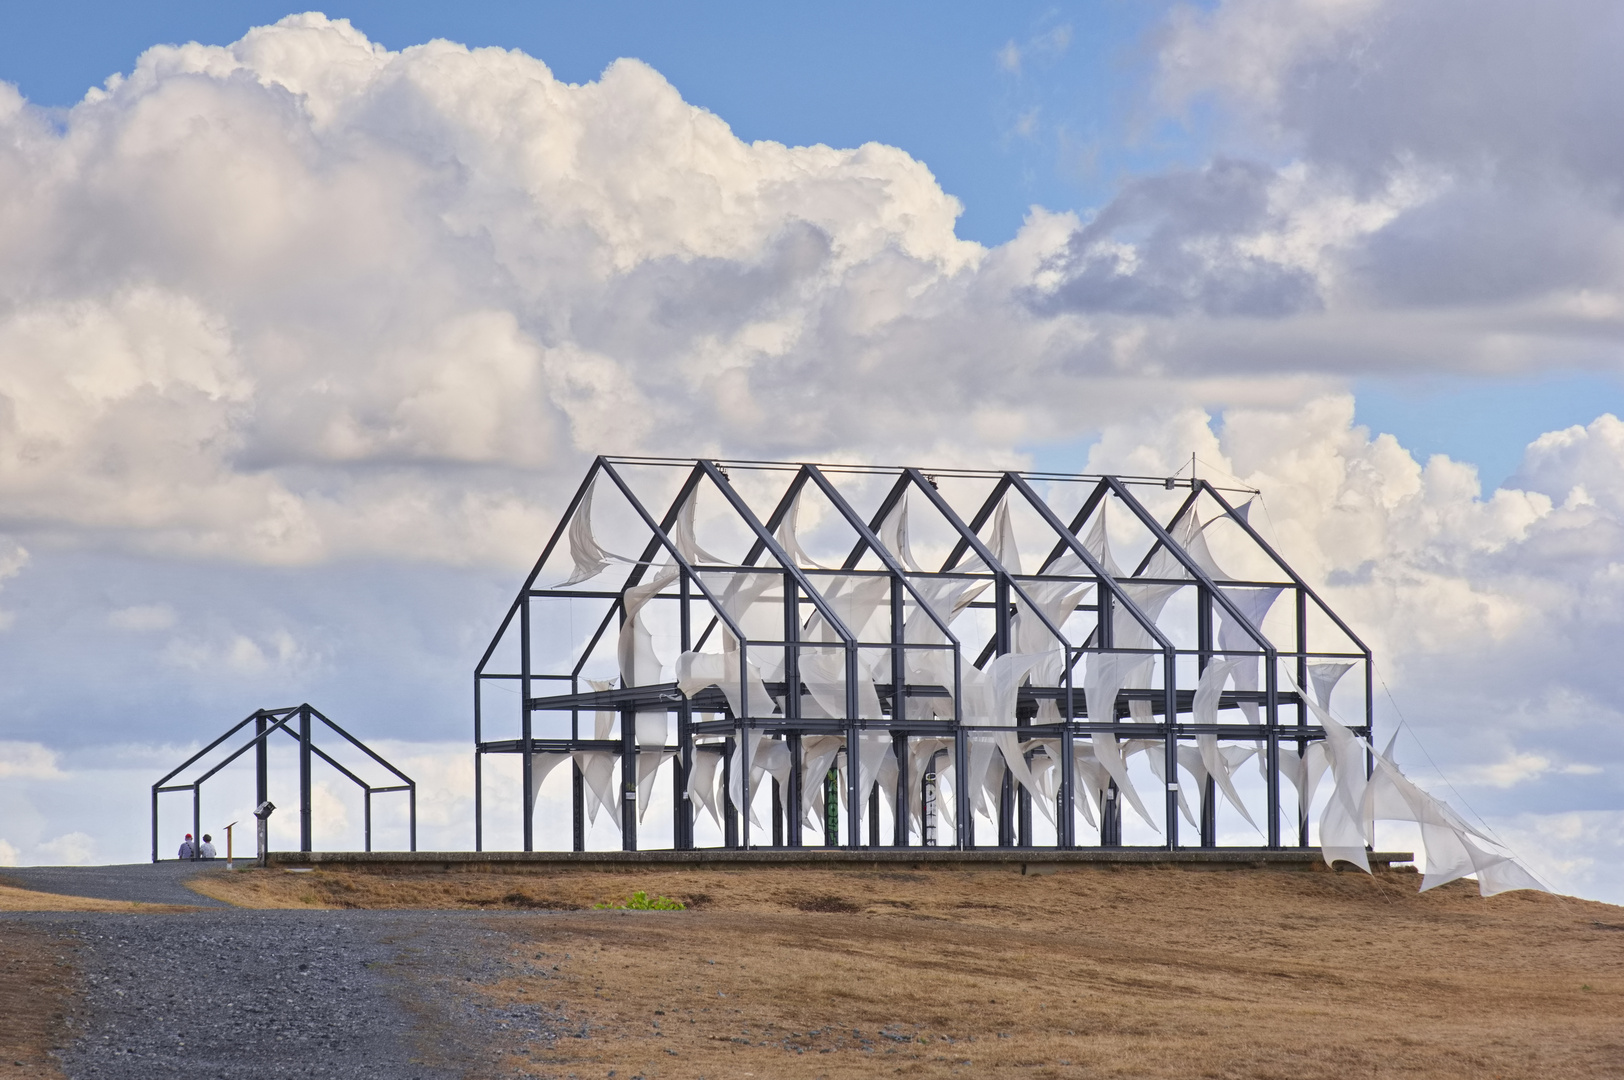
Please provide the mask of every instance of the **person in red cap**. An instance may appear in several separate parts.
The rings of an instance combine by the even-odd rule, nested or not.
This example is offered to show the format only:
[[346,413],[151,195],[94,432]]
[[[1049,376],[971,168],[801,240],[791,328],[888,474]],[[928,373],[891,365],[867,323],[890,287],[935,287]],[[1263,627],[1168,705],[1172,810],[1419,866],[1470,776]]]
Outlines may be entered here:
[[184,840],[179,849],[178,858],[182,860],[191,860],[197,857],[196,849],[193,842],[192,834],[187,833]]

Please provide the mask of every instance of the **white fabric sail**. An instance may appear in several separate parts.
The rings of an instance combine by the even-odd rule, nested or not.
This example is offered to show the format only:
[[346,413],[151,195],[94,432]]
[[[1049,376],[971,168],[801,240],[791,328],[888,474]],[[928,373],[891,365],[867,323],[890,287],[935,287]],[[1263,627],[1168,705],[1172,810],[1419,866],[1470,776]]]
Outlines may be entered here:
[[950,756],[954,740],[941,738],[912,738],[908,744],[908,756],[910,804],[909,808],[911,821],[916,831],[922,831],[922,796],[924,775],[929,771],[931,762],[939,751],[947,750]]
[[1307,665],[1308,678],[1320,707],[1328,710],[1330,706],[1330,698],[1335,687],[1342,677],[1355,665],[1351,662],[1316,662]]
[[570,759],[568,753],[536,753],[531,755],[531,779],[530,794],[532,809],[534,807],[544,780],[556,766]]
[[824,787],[826,778],[845,742],[841,736],[821,735],[807,735],[802,738],[802,817],[807,827],[816,828],[821,825]]
[[[1199,724],[1216,724],[1218,708],[1223,689],[1234,671],[1243,662],[1240,658],[1211,660],[1199,679],[1192,708],[1192,722]],[[1249,824],[1256,825],[1233,783],[1233,767],[1220,750],[1217,735],[1196,736],[1197,749],[1205,773],[1213,778],[1217,787]]]
[[1101,810],[1111,777],[1098,761],[1091,741],[1078,739],[1073,743],[1074,767],[1074,779],[1077,795],[1083,797],[1074,800],[1090,826],[1099,827],[1097,812]]
[[719,829],[723,824],[719,784],[723,754],[719,752],[706,752],[699,749],[700,744],[696,744],[688,779],[688,794],[691,803],[697,803],[695,814],[701,807],[710,814]]
[[571,519],[567,534],[570,552],[574,566],[573,574],[557,587],[567,587],[589,579],[606,569],[611,558],[620,558],[607,552],[596,543],[591,524],[591,508],[595,491],[596,477],[586,490]]
[[605,751],[575,751],[572,755],[577,766],[581,771],[587,796],[586,802],[590,822],[595,823],[599,806],[605,810],[609,819],[619,828],[621,823],[621,810],[615,777],[620,755]]
[[804,486],[795,496],[785,516],[775,532],[775,539],[798,567],[805,569],[829,569],[814,561],[804,550],[798,540],[798,520],[800,501],[804,490]]
[[[1261,588],[1225,588],[1220,590],[1251,625],[1261,630],[1264,619],[1282,591],[1281,587]],[[1218,610],[1220,617],[1218,644],[1220,650],[1257,653],[1262,647],[1245,627],[1220,606]],[[1232,676],[1236,690],[1255,693],[1259,688],[1259,656],[1239,658],[1244,661],[1234,669]],[[1257,701],[1241,701],[1239,705],[1249,724],[1260,723],[1259,708]]]
[[888,515],[878,531],[878,538],[896,560],[905,570],[916,573],[920,572],[921,568],[912,555],[909,543],[908,522],[908,499],[906,492]]
[[1427,862],[1421,891],[1470,875],[1477,875],[1480,894],[1487,896],[1515,889],[1545,890],[1512,856],[1486,850],[1472,840],[1495,841],[1465,821],[1445,804],[1409,781],[1388,754],[1374,754],[1375,771],[1367,782],[1364,773],[1365,754],[1374,752],[1367,741],[1353,734],[1318,703],[1304,695],[1326,734],[1326,751],[1335,785],[1321,819],[1322,850],[1326,861],[1345,860],[1369,870],[1364,845],[1372,843],[1376,819],[1412,822],[1420,826]]
[[726,560],[709,553],[698,544],[695,529],[695,522],[699,489],[697,485],[681,506],[670,536],[672,543],[682,557],[690,566],[702,563],[723,564]]

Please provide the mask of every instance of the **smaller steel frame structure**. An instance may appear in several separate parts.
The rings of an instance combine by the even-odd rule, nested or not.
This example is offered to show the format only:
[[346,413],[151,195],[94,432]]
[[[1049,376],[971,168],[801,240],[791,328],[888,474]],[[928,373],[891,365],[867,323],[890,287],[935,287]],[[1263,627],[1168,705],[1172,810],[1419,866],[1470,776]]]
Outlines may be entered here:
[[[475,846],[484,849],[484,761],[490,753],[520,758],[524,851],[534,850],[538,763],[571,761],[573,849],[585,849],[583,757],[616,757],[622,848],[638,850],[639,762],[652,753],[673,759],[674,848],[695,847],[689,780],[699,754],[719,755],[726,801],[723,847],[905,846],[932,842],[911,812],[926,796],[908,764],[898,765],[892,835],[880,836],[879,786],[865,794],[850,750],[882,739],[900,764],[926,749],[954,775],[953,829],[942,846],[978,847],[970,791],[976,748],[998,738],[1004,778],[993,809],[998,846],[1033,846],[1032,791],[1015,775],[1040,760],[1055,778],[1055,846],[1089,846],[1076,827],[1086,753],[1148,752],[1159,782],[1160,847],[1217,846],[1215,770],[1193,787],[1200,801],[1197,845],[1180,842],[1181,773],[1216,746],[1255,756],[1263,779],[1261,847],[1309,846],[1310,746],[1325,737],[1304,697],[1310,686],[1323,703],[1350,669],[1363,675],[1355,734],[1372,735],[1372,652],[1252,525],[1240,490],[1191,476],[1160,477],[601,456],[595,459],[474,670]],[[795,536],[801,498],[817,499],[825,526],[846,530],[838,566],[812,563]],[[783,793],[774,777],[772,836],[752,836],[753,756],[769,750],[791,763]],[[662,635],[665,672],[695,669],[706,656],[727,673],[708,685],[629,670],[641,641]],[[730,558],[708,554],[695,539],[695,503],[701,491],[734,539]],[[802,768],[812,739],[843,741],[845,790]],[[822,787],[826,822],[843,797],[843,835],[804,836],[802,788]],[[1009,717],[967,713],[967,694],[1015,671]],[[1096,786],[1100,846],[1123,845],[1116,779]],[[618,497],[620,556],[597,544],[592,492]],[[918,565],[909,550],[908,499],[936,530],[932,568]],[[1106,507],[1139,536],[1131,570],[1112,561]],[[1255,573],[1231,577],[1217,565],[1206,539],[1219,526]],[[1012,539],[1016,514],[1045,551],[1032,572],[1023,571]],[[747,625],[739,599],[760,581],[771,587],[766,621]],[[1297,813],[1283,812],[1282,778],[1298,787]],[[879,597],[851,626],[853,594]],[[1052,660],[1043,676],[1025,660],[1041,649]],[[657,634],[645,621],[656,608],[666,612]],[[543,638],[567,648],[542,659]]]
[[[372,795],[396,792],[407,792],[410,851],[416,851],[416,781],[311,705],[305,703],[297,706],[256,710],[153,784],[151,796],[152,861],[159,861],[159,795],[165,793],[189,790],[192,794],[192,835],[201,836],[201,785],[251,749],[255,752],[256,806],[268,799],[269,773],[269,737],[280,732],[298,743],[299,783],[300,852],[313,851],[311,797],[312,756],[320,758],[363,790],[365,851],[372,851]],[[314,740],[317,721],[400,780],[400,784],[372,786],[325,751]],[[170,782],[230,740],[251,723],[254,732],[224,758],[189,782],[176,784]]]

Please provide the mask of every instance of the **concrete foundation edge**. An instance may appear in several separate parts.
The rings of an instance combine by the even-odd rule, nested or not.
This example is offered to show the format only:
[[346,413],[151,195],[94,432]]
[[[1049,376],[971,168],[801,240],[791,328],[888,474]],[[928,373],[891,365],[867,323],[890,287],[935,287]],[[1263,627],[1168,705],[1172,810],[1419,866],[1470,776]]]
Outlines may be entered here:
[[[839,849],[711,850],[678,851],[524,852],[271,852],[268,865],[288,867],[427,869],[603,869],[634,868],[737,869],[751,867],[800,867],[834,869],[913,868],[1018,868],[1027,873],[1053,872],[1058,869],[1096,865],[1164,865],[1194,868],[1258,868],[1307,869],[1325,862],[1317,849],[1194,849],[1169,852],[1163,849],[1087,849],[1066,851],[1037,849],[947,850],[911,849],[844,850]],[[1411,852],[1372,852],[1367,857],[1374,870],[1414,861]]]

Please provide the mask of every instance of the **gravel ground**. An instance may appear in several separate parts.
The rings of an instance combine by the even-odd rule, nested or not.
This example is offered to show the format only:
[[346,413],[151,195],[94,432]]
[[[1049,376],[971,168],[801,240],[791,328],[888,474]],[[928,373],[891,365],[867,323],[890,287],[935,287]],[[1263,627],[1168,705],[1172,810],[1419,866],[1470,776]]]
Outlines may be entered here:
[[7,917],[49,927],[77,941],[72,958],[84,990],[74,1023],[78,1038],[61,1056],[65,1073],[73,1079],[156,1080],[160,1078],[382,1078],[416,1080],[499,1075],[497,1060],[571,1033],[538,1007],[492,1008],[476,993],[480,985],[515,973],[501,917],[481,913],[350,911],[254,911],[229,909],[182,914],[38,914]]
[[222,902],[202,896],[186,887],[183,882],[200,874],[226,872],[224,860],[172,861],[104,866],[65,866],[9,867],[0,873],[0,882],[42,892],[136,902],[226,907]]

